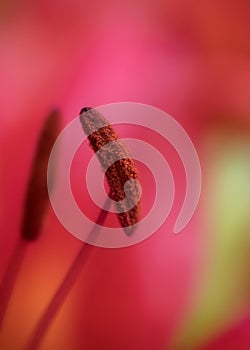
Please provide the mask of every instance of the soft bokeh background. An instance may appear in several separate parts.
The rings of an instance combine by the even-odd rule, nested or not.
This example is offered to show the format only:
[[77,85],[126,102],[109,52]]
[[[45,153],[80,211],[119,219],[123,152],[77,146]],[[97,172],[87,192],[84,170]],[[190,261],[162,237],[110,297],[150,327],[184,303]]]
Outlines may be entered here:
[[[112,102],[131,101],[149,104],[163,109],[181,123],[191,137],[200,156],[203,178],[202,196],[196,214],[181,235],[175,236],[171,232],[175,217],[171,216],[151,238],[133,247],[118,250],[95,248],[77,283],[52,326],[40,349],[87,349],[155,350],[168,349],[248,349],[250,344],[250,294],[249,177],[250,125],[249,2],[245,0],[231,1],[226,0],[210,1],[180,0],[74,1],[42,0],[32,1],[2,0],[0,4],[1,78],[1,124],[0,213],[1,225],[0,248],[0,277],[2,276],[18,237],[24,196],[37,138],[43,121],[52,107],[59,106],[64,116],[63,126],[73,119],[84,105],[97,106]],[[11,301],[0,338],[0,348],[4,350],[23,349],[35,324],[60,282],[81,245],[58,222],[53,212],[49,210],[40,241],[29,246]],[[168,146],[145,132],[126,128],[121,131],[122,136],[132,136],[151,141],[168,158]],[[181,169],[178,159],[170,152],[170,163],[174,174]],[[174,205],[179,206],[183,197],[182,182]],[[144,200],[146,204],[152,199],[150,191]],[[91,152],[86,146],[86,159]]]

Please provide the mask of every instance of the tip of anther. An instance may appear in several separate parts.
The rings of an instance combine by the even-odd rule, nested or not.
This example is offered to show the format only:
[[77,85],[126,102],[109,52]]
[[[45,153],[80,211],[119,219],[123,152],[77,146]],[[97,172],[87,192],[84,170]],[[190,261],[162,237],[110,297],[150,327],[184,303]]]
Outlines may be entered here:
[[92,107],[83,107],[80,112],[80,114],[84,113],[92,109]]

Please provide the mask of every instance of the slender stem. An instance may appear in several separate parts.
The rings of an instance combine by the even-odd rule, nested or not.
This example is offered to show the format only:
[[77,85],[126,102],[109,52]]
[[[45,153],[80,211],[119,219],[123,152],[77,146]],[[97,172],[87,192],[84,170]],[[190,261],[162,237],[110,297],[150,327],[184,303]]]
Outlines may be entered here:
[[22,239],[19,239],[13,252],[6,270],[0,285],[0,333],[2,328],[3,323],[11,296],[13,291],[14,286],[17,279],[20,268],[25,254],[27,242]]
[[[46,333],[59,310],[62,306],[67,297],[74,285],[83,267],[87,260],[88,256],[91,251],[93,247],[92,245],[85,243],[84,244],[75,258],[66,275],[64,279],[54,295],[39,321],[31,337],[31,339],[27,346],[27,350],[34,350],[38,349],[43,338]],[[108,213],[108,207],[110,202],[109,198],[105,204],[104,208],[100,213],[98,217],[96,223],[101,226],[104,222]],[[98,233],[100,227],[95,224],[89,234],[89,238],[94,239]]]

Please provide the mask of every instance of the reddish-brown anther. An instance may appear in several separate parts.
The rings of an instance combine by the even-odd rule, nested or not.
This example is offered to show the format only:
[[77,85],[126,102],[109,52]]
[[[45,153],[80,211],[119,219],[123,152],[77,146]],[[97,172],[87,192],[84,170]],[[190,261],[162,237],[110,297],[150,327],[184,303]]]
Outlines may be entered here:
[[[103,169],[107,170],[105,174],[110,188],[110,197],[114,200],[119,211],[118,216],[121,225],[124,229],[127,235],[132,234],[134,230],[133,226],[140,220],[140,208],[141,204],[140,200],[130,209],[133,198],[139,198],[140,189],[137,181],[129,184],[127,190],[127,197],[124,190],[124,186],[127,181],[132,179],[139,180],[138,172],[128,150],[119,138],[112,126],[109,123],[101,114],[94,109],[87,107],[81,110],[80,115],[80,120],[83,128],[88,137],[91,146],[97,155]],[[102,147],[113,141],[116,141],[108,147]],[[111,159],[120,159],[115,161],[110,165]]]

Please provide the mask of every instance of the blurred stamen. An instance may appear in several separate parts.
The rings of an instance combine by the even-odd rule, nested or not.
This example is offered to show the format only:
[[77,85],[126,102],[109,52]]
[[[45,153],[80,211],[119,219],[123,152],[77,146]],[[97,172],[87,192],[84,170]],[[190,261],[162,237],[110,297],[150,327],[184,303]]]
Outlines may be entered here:
[[59,126],[60,114],[57,110],[53,110],[49,115],[45,122],[39,137],[37,149],[34,159],[26,195],[21,230],[21,235],[11,257],[0,286],[0,330],[2,325],[13,289],[15,285],[28,242],[38,239],[41,232],[46,210],[48,205],[47,180],[47,166],[51,150],[58,134]]

